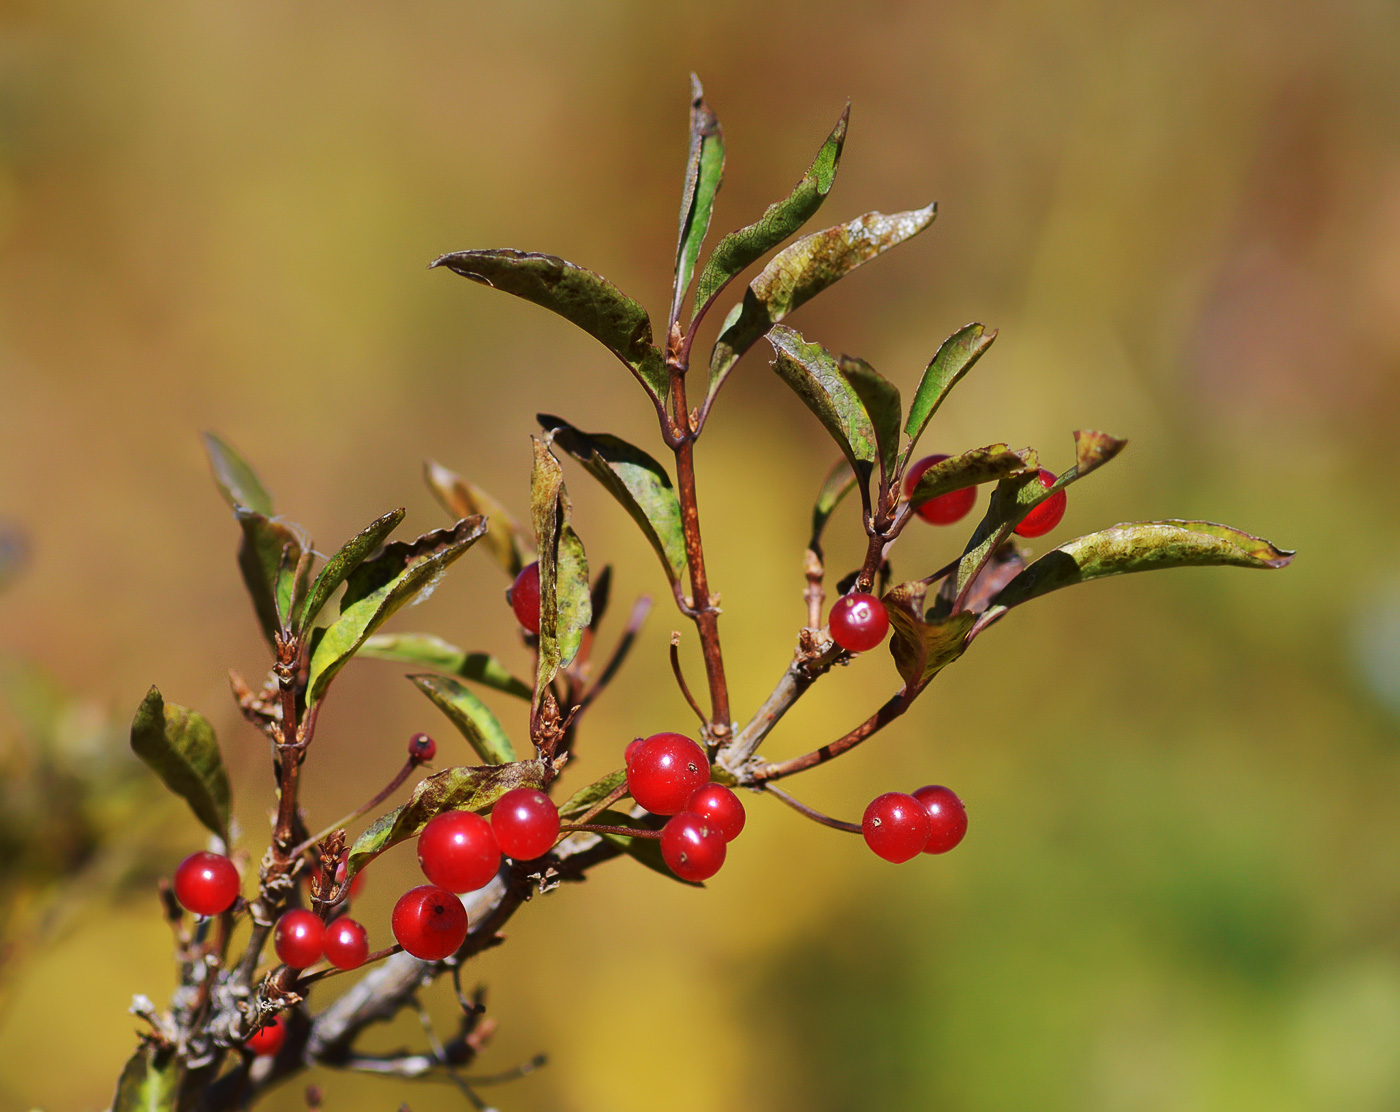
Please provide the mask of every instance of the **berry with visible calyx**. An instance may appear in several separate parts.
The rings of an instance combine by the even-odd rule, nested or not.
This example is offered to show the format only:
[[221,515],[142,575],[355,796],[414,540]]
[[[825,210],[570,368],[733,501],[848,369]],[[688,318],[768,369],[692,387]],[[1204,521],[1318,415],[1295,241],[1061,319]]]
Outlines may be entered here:
[[411,759],[418,763],[427,763],[434,759],[437,747],[435,740],[425,733],[420,732],[411,737],[408,744],[408,753]]
[[541,791],[529,788],[518,788],[504,794],[493,807],[490,822],[501,852],[517,860],[532,860],[541,856],[552,847],[559,833],[560,823],[558,809],[551,799]]
[[229,908],[239,896],[240,880],[236,867],[227,857],[207,852],[198,852],[185,858],[176,869],[173,885],[175,894],[181,905],[196,915],[207,916],[221,913]]
[[629,791],[635,801],[648,811],[660,815],[675,815],[685,810],[691,796],[710,779],[710,767],[704,750],[691,739],[677,733],[660,733],[646,738],[634,753],[627,766],[627,780]]
[[428,822],[419,836],[418,857],[424,876],[434,884],[454,892],[468,892],[480,889],[495,877],[501,862],[501,851],[490,823],[479,814],[469,811],[450,811],[441,813]]
[[256,1056],[263,1057],[273,1057],[278,1054],[285,1040],[286,1031],[284,1019],[281,1015],[277,1015],[245,1040],[244,1045],[247,1050]]
[[[962,519],[976,503],[977,493],[975,486],[952,491],[925,501],[913,507],[916,514],[929,523],[942,525],[950,524]],[[921,459],[910,468],[905,483],[905,498],[911,498],[920,478],[932,466],[949,458],[947,454],[936,454]]]
[[508,592],[508,597],[516,618],[520,625],[531,633],[538,634],[540,627],[540,583],[538,562],[533,562],[522,569]]
[[422,960],[435,961],[448,957],[461,946],[467,935],[468,919],[465,909],[458,897],[440,886],[424,885],[412,889],[400,897],[393,910],[391,920],[393,935],[406,952]]
[[294,969],[305,969],[320,960],[324,952],[325,927],[320,918],[311,912],[303,909],[294,909],[286,912],[278,919],[274,932],[274,949],[280,961]]
[[947,852],[960,843],[966,833],[968,822],[965,806],[957,795],[948,788],[940,785],[929,785],[916,790],[912,795],[925,806],[931,821],[931,833],[923,849],[925,853],[938,854]]
[[829,632],[836,644],[850,652],[863,652],[874,648],[882,642],[889,629],[889,617],[884,604],[875,596],[864,593],[854,593],[841,598],[832,607],[829,617]]
[[869,804],[863,816],[862,832],[868,846],[881,858],[897,863],[909,860],[921,853],[929,839],[932,828],[932,821],[924,805],[910,794],[891,792],[880,795]]
[[[1061,489],[1034,507],[1013,530],[1017,535],[1029,538],[1039,537],[1050,531],[1059,524],[1065,513],[1067,505],[1067,493]],[[1053,472],[1046,469],[1040,469],[1038,477],[1043,487],[1048,488],[1054,485],[1056,478]]]
[[689,800],[686,810],[705,819],[709,826],[723,838],[726,843],[735,839],[745,826],[746,815],[742,804],[733,791],[721,784],[711,783],[700,788]]
[[663,858],[670,869],[680,878],[690,881],[702,881],[715,875],[723,865],[726,857],[726,839],[702,816],[686,811],[674,815],[662,829],[660,846]]
[[331,923],[325,930],[324,945],[324,955],[331,964],[342,970],[352,970],[363,964],[368,957],[369,949],[366,930],[360,923],[346,916],[342,916]]

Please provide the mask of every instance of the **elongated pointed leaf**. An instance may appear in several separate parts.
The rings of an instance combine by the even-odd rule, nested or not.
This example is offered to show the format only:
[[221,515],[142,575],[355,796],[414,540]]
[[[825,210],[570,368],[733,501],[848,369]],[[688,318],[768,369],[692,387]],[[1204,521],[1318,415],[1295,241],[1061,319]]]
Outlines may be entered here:
[[233,449],[213,433],[204,433],[204,441],[214,478],[226,500],[234,510],[245,510],[271,517],[274,513],[272,500],[252,467]]
[[858,395],[841,371],[836,359],[819,343],[805,341],[798,333],[784,326],[775,326],[767,337],[777,356],[772,368],[798,395],[829,432],[863,482],[868,478],[876,458],[875,433],[869,417]]
[[966,638],[975,618],[967,612],[955,614],[945,621],[928,621],[923,608],[927,585],[919,581],[902,584],[888,591],[882,598],[890,618],[891,630],[890,650],[900,674],[909,690],[919,690],[928,684],[940,670],[961,656],[966,648]]
[[626,782],[626,769],[620,769],[584,787],[559,806],[560,817],[566,820],[584,814]]
[[954,385],[966,374],[997,337],[997,331],[986,332],[984,326],[978,323],[971,323],[956,332],[941,344],[925,371],[914,396],[905,425],[905,432],[909,439],[902,458],[907,461],[928,423]]
[[807,235],[776,255],[746,290],[743,299],[728,315],[711,354],[709,396],[711,400],[741,355],[780,320],[856,268],[924,230],[936,216],[936,204],[926,208],[890,215],[872,211],[850,222]]
[[591,595],[586,557],[581,542],[569,523],[571,507],[563,481],[561,465],[544,442],[534,439],[535,459],[531,484],[532,515],[539,555],[541,609],[538,663],[534,701],[536,708],[557,672],[571,663],[581,644],[583,635],[591,621]]
[[494,559],[513,580],[526,564],[533,561],[534,554],[519,524],[503,505],[481,488],[467,481],[451,470],[429,460],[425,465],[425,480],[441,505],[458,519],[479,514],[488,518],[488,531],[482,542]]
[[327,561],[314,581],[296,622],[298,629],[305,629],[313,623],[332,595],[375,549],[379,547],[404,518],[406,510],[399,508],[379,518],[351,539]]
[[676,320],[693,275],[695,264],[710,224],[714,200],[722,182],[725,154],[723,134],[718,120],[705,100],[699,78],[691,74],[692,95],[690,125],[690,146],[681,207],[674,290],[670,319]]
[[542,788],[544,784],[544,767],[534,760],[501,765],[462,766],[446,769],[419,782],[407,803],[377,820],[356,839],[348,854],[346,868],[348,880],[376,856],[400,842],[416,836],[433,817],[445,811],[457,810],[484,811],[509,791],[519,787]]
[[310,561],[301,559],[311,548],[311,541],[299,527],[247,509],[236,509],[235,513],[243,533],[238,555],[238,565],[261,628],[270,645],[300,599],[305,595],[311,572]]
[[1029,449],[1013,451],[1005,444],[996,444],[967,451],[940,461],[930,466],[923,472],[908,499],[910,505],[919,506],[932,499],[954,491],[1038,469],[1038,463],[1035,453]]
[[801,179],[786,198],[769,206],[759,220],[722,238],[709,259],[699,281],[695,303],[698,315],[731,280],[758,259],[799,230],[818,210],[834,184],[848,124],[850,107],[848,103],[837,123]]
[[376,634],[366,639],[358,652],[357,657],[389,661],[430,668],[475,682],[526,700],[531,699],[532,689],[512,674],[492,655],[482,652],[467,652],[433,635],[413,633]]
[[549,309],[589,333],[618,357],[632,372],[654,398],[661,399],[668,393],[669,383],[662,353],[653,345],[651,323],[644,308],[600,275],[554,256],[509,249],[457,251],[437,258],[430,267],[445,267],[470,280],[507,292]]
[[441,709],[468,741],[480,757],[489,764],[498,765],[517,760],[514,748],[506,732],[490,709],[463,685],[452,678],[436,675],[409,675],[409,679]]
[[345,591],[340,600],[339,607],[341,613],[393,581],[411,567],[455,548],[470,535],[473,542],[486,534],[486,521],[479,516],[469,516],[461,519],[451,527],[429,531],[410,541],[397,541],[386,544],[378,552],[362,561],[347,578]]
[[885,477],[893,474],[899,449],[899,433],[902,410],[901,396],[898,388],[863,360],[843,354],[839,361],[839,367],[864,407],[872,426],[882,473]]
[[159,1047],[153,1043],[147,1043],[139,1048],[127,1062],[119,1078],[111,1112],[176,1112],[180,1086],[184,1073],[184,1066],[172,1050]]
[[561,419],[547,414],[538,414],[537,419],[556,444],[582,463],[618,501],[638,525],[660,558],[669,579],[674,585],[684,574],[688,562],[679,501],[665,468],[646,452],[611,434],[586,434]]
[[[388,566],[400,565],[403,569],[385,582],[347,604],[343,599],[339,618],[329,626],[313,652],[308,675],[308,704],[318,701],[340,669],[354,656],[366,639],[399,610],[432,588],[448,566],[465,553],[485,532],[484,518],[466,518],[453,530],[442,535],[428,534],[434,541],[420,549],[412,545],[387,547],[399,550]],[[350,598],[353,582],[367,566],[368,561],[347,582],[346,597]],[[373,574],[371,583],[379,577]]]
[[[659,838],[631,837],[610,832],[599,835],[605,840],[620,847],[630,856],[646,867],[674,881],[694,887],[704,887],[701,883],[684,880],[671,871],[661,854]],[[591,822],[600,825],[618,826],[644,830],[654,829],[644,820],[620,811],[606,810],[597,814]]]
[[170,790],[184,799],[201,823],[228,845],[231,795],[228,777],[213,727],[202,715],[190,709],[164,701],[158,689],[152,686],[137,711],[131,727],[131,748],[162,780]]
[[831,515],[842,500],[856,485],[857,477],[848,460],[842,458],[835,463],[828,473],[819,492],[813,509],[811,538],[808,547],[819,556],[823,553],[820,544],[821,536]]

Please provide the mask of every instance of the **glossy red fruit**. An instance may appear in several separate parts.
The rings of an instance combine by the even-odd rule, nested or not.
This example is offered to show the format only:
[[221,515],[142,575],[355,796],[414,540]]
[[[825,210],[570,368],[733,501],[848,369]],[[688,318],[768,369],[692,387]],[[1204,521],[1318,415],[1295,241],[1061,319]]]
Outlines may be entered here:
[[285,1022],[282,1015],[278,1015],[247,1038],[244,1045],[247,1050],[259,1057],[272,1057],[278,1054],[285,1040],[286,1031]]
[[294,969],[304,969],[316,963],[324,954],[325,927],[320,918],[308,910],[294,909],[283,913],[276,923],[273,940],[275,951],[280,961]]
[[394,908],[391,920],[393,935],[406,952],[422,960],[435,961],[451,955],[462,945],[468,931],[468,918],[464,908],[457,896],[443,888],[431,885],[423,885],[410,890],[399,899]]
[[435,757],[437,748],[435,740],[425,733],[417,733],[410,738],[408,745],[408,753],[411,758],[420,763],[431,762]]
[[631,764],[637,752],[641,747],[646,739],[639,737],[628,743],[625,749],[624,755],[624,759],[626,766]]
[[[1021,522],[1015,527],[1014,532],[1018,535],[1029,538],[1039,537],[1047,533],[1059,524],[1065,513],[1067,505],[1067,496],[1065,491],[1061,489],[1031,510]],[[1053,472],[1046,469],[1040,469],[1039,478],[1043,487],[1048,488],[1054,484],[1056,477]]]
[[[951,524],[965,517],[977,501],[977,487],[966,487],[925,501],[914,507],[914,512],[924,520],[933,524]],[[936,454],[921,459],[910,468],[905,480],[905,498],[910,498],[921,476],[930,467],[949,458],[947,454]]]
[[723,785],[711,783],[700,788],[689,800],[685,811],[699,815],[728,843],[737,837],[744,827],[746,820],[745,810],[735,793]]
[[842,597],[832,606],[829,617],[829,629],[832,639],[842,648],[852,652],[863,652],[876,647],[882,642],[889,629],[889,620],[887,610],[881,601],[871,594],[856,593]]
[[521,570],[507,594],[517,620],[527,631],[538,634],[540,626],[540,586],[538,562],[533,562]]
[[657,815],[673,815],[685,810],[690,797],[710,779],[710,768],[705,753],[693,740],[677,733],[661,733],[647,737],[637,749],[627,767],[627,781],[632,798],[645,809]]
[[360,923],[346,916],[342,916],[331,923],[325,930],[324,951],[326,959],[339,969],[350,970],[357,968],[364,963],[369,953],[369,949],[366,930]]
[[240,879],[236,868],[227,857],[207,852],[198,852],[185,858],[177,868],[173,880],[174,892],[181,905],[196,915],[207,916],[221,913],[229,908],[239,895]]
[[726,839],[701,816],[687,811],[676,814],[663,827],[660,843],[663,858],[668,866],[677,876],[690,881],[702,881],[715,875],[723,865],[726,857]]
[[532,860],[543,855],[552,847],[559,833],[560,821],[558,810],[552,800],[542,792],[531,788],[517,788],[505,794],[493,807],[490,822],[501,852],[516,860]]
[[500,867],[501,852],[490,823],[480,815],[469,811],[443,812],[430,820],[419,836],[418,857],[424,876],[434,884],[454,892],[468,892],[480,889],[492,880]]
[[947,787],[936,785],[922,787],[911,794],[924,805],[931,819],[931,833],[923,849],[924,853],[937,854],[947,852],[960,843],[966,833],[968,822],[965,806],[957,795]]
[[896,863],[906,861],[918,855],[928,842],[932,828],[932,821],[923,804],[912,796],[904,793],[891,792],[880,795],[869,804],[863,816],[862,832],[868,846],[881,858]]

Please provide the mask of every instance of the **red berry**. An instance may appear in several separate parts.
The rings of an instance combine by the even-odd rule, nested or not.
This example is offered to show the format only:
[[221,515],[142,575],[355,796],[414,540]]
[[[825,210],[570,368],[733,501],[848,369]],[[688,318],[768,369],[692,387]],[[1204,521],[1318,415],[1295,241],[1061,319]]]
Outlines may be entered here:
[[947,787],[932,785],[917,789],[913,794],[924,806],[931,818],[931,832],[922,852],[933,854],[945,853],[960,843],[967,829],[968,821],[965,806],[957,795]]
[[274,933],[274,948],[279,959],[292,969],[304,969],[316,963],[323,956],[325,929],[320,918],[308,910],[294,909],[286,912],[278,919]]
[[625,749],[624,756],[625,764],[630,766],[637,752],[643,744],[645,739],[639,737],[628,743]]
[[422,960],[435,961],[451,955],[462,945],[468,930],[467,914],[460,900],[452,893],[443,888],[431,885],[414,887],[402,896],[395,905],[391,920],[394,937],[407,953]]
[[687,805],[687,811],[705,819],[709,826],[723,838],[726,843],[737,837],[744,827],[746,819],[745,811],[738,797],[728,788],[719,784],[711,783],[702,787],[692,796]]
[[630,793],[636,802],[653,814],[673,815],[684,811],[691,796],[710,779],[710,767],[704,751],[691,739],[677,733],[661,733],[647,737],[638,748],[627,766],[627,781]]
[[918,855],[928,842],[932,827],[932,821],[924,805],[912,796],[903,793],[891,792],[879,796],[867,806],[862,823],[862,833],[869,847],[881,858],[896,863],[906,861]]
[[[914,507],[915,512],[924,520],[933,524],[946,525],[962,519],[976,503],[977,495],[976,487],[968,487],[947,493],[925,501]],[[920,478],[928,468],[951,457],[945,454],[936,454],[924,458],[915,463],[908,473],[905,482],[905,497],[910,499]]]
[[437,750],[436,742],[427,733],[417,733],[410,738],[408,745],[409,757],[419,763],[425,763],[433,760]]
[[538,562],[534,562],[522,569],[507,594],[517,620],[527,631],[538,634],[540,626],[540,586]]
[[343,970],[352,970],[362,965],[368,956],[369,949],[366,931],[360,923],[343,915],[326,927],[324,945],[325,957],[336,967]]
[[882,602],[873,595],[862,593],[855,593],[843,597],[834,604],[829,615],[829,629],[832,639],[842,648],[852,652],[863,652],[878,646],[883,640],[889,628],[888,612]]
[[663,827],[660,842],[661,853],[666,863],[675,874],[685,880],[702,881],[715,875],[724,863],[726,855],[726,839],[700,815],[689,812],[681,812],[672,817]]
[[[1067,504],[1067,496],[1065,490],[1060,490],[1033,508],[1014,529],[1015,534],[1029,538],[1039,537],[1047,533],[1059,524],[1065,513]],[[1048,488],[1054,484],[1056,477],[1053,472],[1046,469],[1040,469],[1039,478],[1043,487]]]
[[495,877],[501,863],[501,853],[490,823],[480,815],[470,811],[451,811],[438,814],[424,828],[419,837],[418,856],[424,875],[433,883],[454,892],[469,892],[482,888]]
[[265,1057],[272,1057],[278,1054],[285,1040],[286,1031],[284,1018],[279,1014],[247,1038],[244,1044],[245,1048],[256,1056]]
[[199,852],[186,857],[177,868],[174,877],[174,891],[179,902],[188,910],[197,915],[207,916],[221,913],[229,908],[239,895],[240,879],[236,868],[227,857],[207,852]]
[[501,852],[516,860],[532,860],[543,855],[552,847],[558,835],[560,824],[558,809],[549,797],[542,792],[531,788],[518,788],[506,793],[495,805],[492,811],[490,822]]

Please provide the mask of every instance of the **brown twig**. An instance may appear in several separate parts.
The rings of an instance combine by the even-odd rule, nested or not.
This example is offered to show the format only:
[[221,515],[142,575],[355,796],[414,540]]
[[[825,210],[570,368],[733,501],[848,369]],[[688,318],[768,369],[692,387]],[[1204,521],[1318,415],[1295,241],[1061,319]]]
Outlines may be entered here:
[[751,771],[750,778],[752,783],[763,784],[820,765],[848,751],[875,734],[890,722],[902,715],[913,700],[902,689],[861,724],[838,739],[807,754],[778,763],[766,763]]
[[681,635],[679,631],[673,631],[670,640],[670,660],[673,673],[682,694],[703,725],[707,724],[707,717],[696,701],[684,677],[679,656],[679,646]]
[[835,819],[802,803],[790,795],[770,784],[764,784],[763,790],[773,795],[804,816],[825,826],[851,833],[862,833],[861,825]]

